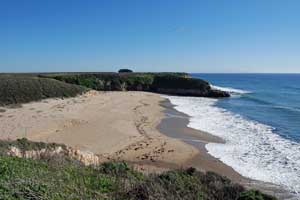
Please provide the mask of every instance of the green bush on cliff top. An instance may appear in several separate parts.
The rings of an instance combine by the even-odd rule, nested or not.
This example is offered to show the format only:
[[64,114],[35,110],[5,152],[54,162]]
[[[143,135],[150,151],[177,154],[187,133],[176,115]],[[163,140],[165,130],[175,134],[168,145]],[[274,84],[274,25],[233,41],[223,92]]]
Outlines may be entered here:
[[108,91],[115,90],[129,90],[134,91],[138,90],[147,91],[153,91],[155,92],[162,88],[167,89],[190,89],[208,91],[210,88],[209,84],[205,81],[198,79],[188,78],[188,74],[182,73],[127,73],[123,74],[117,73],[78,73],[74,74],[53,74],[47,76],[68,83],[81,85],[92,89]]

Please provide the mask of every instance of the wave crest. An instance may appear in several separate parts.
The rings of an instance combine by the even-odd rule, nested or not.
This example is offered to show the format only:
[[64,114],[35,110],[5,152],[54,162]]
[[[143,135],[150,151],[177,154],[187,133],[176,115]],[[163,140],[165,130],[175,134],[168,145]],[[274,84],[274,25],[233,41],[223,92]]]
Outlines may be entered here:
[[212,89],[220,90],[222,91],[229,92],[231,94],[244,94],[253,93],[250,91],[238,89],[227,87],[223,87],[212,85],[210,85]]
[[214,106],[218,100],[206,98],[188,97],[182,97],[168,96],[168,98],[178,111],[188,114],[191,118],[188,126],[195,129],[202,130],[222,138],[227,142],[224,144],[208,143],[206,147],[209,153],[234,169],[244,176],[254,179],[281,185],[300,196],[300,144],[281,137],[274,133],[274,128],[258,122],[247,119],[239,115],[222,108]]

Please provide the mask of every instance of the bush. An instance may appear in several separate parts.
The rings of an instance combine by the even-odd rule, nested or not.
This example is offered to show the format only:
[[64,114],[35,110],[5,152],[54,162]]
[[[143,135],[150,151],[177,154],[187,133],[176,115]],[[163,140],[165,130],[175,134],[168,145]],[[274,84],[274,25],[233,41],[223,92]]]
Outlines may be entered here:
[[8,76],[0,75],[0,106],[3,106],[11,104],[20,104],[35,101],[41,100],[47,98],[56,98],[73,97],[86,91],[87,89],[81,86],[68,84],[60,81],[47,78],[29,77],[28,76],[12,75]]
[[75,162],[64,162],[59,165],[53,164],[54,160],[35,160],[4,156],[0,156],[0,199],[18,200],[29,199],[45,199],[49,200],[53,199],[57,200],[80,199],[90,200],[95,199],[120,199],[129,200],[150,199],[173,200],[191,200],[195,199],[208,200],[253,200],[274,200],[275,198],[265,195],[258,191],[247,191],[242,187],[232,183],[227,179],[216,174],[212,173],[202,173],[191,169],[170,171],[160,174],[156,174],[144,175],[134,170],[124,162],[113,162],[105,163],[99,166],[90,167],[81,165]]
[[82,73],[68,74],[61,73],[63,74],[56,74],[46,75],[47,77],[51,77],[69,83],[82,85],[96,90],[113,91],[147,91],[160,93],[167,94],[187,96],[194,96],[217,97],[227,97],[230,95],[228,93],[211,89],[209,83],[203,80],[199,79],[190,78],[188,74],[184,73]]
[[246,191],[242,193],[238,200],[275,200],[277,199],[273,197],[262,193],[256,190],[248,190],[250,191]]
[[122,73],[132,73],[133,71],[129,69],[121,69],[117,72]]

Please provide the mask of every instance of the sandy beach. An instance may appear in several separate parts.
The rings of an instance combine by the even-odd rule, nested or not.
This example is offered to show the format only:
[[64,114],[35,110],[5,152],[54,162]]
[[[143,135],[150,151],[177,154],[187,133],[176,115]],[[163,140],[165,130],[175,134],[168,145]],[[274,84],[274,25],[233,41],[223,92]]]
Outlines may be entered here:
[[[204,171],[215,171],[227,176],[232,179],[239,181],[242,177],[229,167],[207,154],[204,145],[208,142],[222,142],[221,139],[200,131],[194,130],[186,127],[189,118],[171,108],[173,106],[158,94],[142,92],[101,92],[91,91],[82,96],[66,99],[49,99],[38,102],[28,103],[16,108],[1,108],[6,111],[1,113],[1,122],[0,126],[1,134],[0,138],[11,140],[24,137],[34,141],[52,142],[61,143],[83,151],[88,151],[102,156],[105,161],[110,159],[119,160],[125,160],[137,165],[142,169],[149,171],[154,170],[161,170],[192,166]],[[173,116],[180,116],[183,120],[178,120]],[[193,145],[196,141],[199,145]]]
[[145,170],[174,168],[183,165],[198,153],[197,149],[177,139],[170,138],[160,133],[156,128],[164,116],[163,109],[159,104],[162,98],[157,94],[142,92],[100,92],[92,91],[78,97],[65,99],[49,99],[38,102],[28,103],[16,108],[2,108],[0,129],[1,131],[0,139],[15,139],[25,137],[31,140],[36,141],[63,143],[74,148],[84,151],[89,151],[103,156],[104,161],[112,159],[117,160],[125,160],[137,164],[140,168]]
[[34,141],[62,143],[79,150],[94,153],[101,156],[103,162],[110,160],[124,160],[132,164],[138,169],[146,172],[161,171],[179,168],[194,167],[202,171],[211,171],[216,172],[246,186],[255,187],[271,194],[280,193],[287,195],[280,188],[273,185],[247,179],[239,174],[230,167],[208,154],[205,148],[205,144],[212,142],[223,143],[222,139],[201,131],[186,127],[189,120],[188,116],[175,110],[169,102],[158,94],[143,92],[103,92],[91,91],[83,95],[77,97],[65,99],[50,99],[24,104],[20,107],[8,108],[1,108],[0,139],[15,139],[25,137]]

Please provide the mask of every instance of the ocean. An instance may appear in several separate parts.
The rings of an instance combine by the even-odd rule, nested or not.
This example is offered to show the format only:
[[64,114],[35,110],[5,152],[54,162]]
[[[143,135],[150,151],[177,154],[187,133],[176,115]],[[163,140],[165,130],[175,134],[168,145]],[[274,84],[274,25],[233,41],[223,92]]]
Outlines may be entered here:
[[204,79],[210,82],[214,88],[230,92],[231,98],[218,99],[191,97],[184,97],[168,96],[169,100],[174,104],[176,109],[190,116],[189,127],[209,132],[224,139],[227,143],[223,144],[210,143],[205,146],[209,153],[231,167],[244,176],[254,179],[273,183],[282,186],[300,197],[300,74],[191,74],[192,77]]

